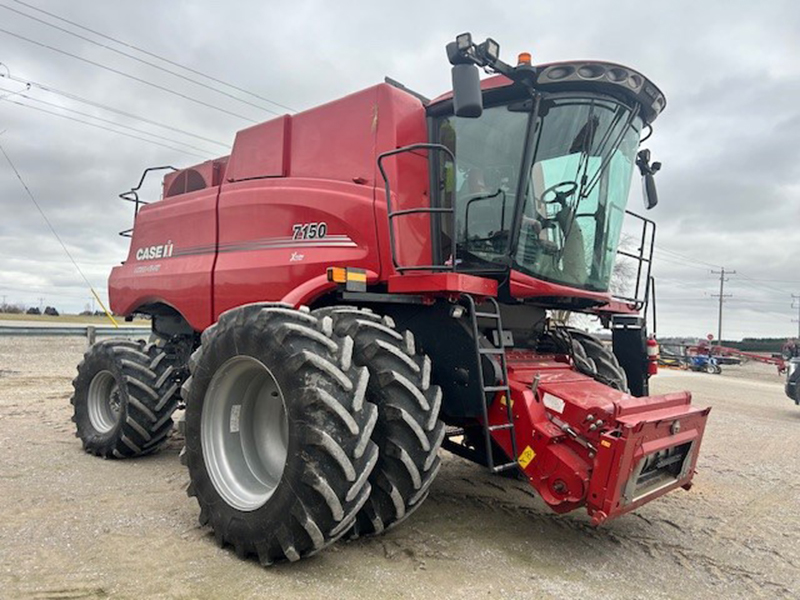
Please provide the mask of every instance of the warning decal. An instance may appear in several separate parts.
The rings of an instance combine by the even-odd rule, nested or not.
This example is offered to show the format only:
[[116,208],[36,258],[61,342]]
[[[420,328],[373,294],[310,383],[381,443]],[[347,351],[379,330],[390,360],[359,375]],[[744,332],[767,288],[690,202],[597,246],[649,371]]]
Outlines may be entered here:
[[527,446],[520,455],[518,461],[519,465],[524,469],[526,468],[535,457],[535,453],[531,446]]
[[543,403],[545,407],[557,413],[562,414],[565,406],[564,400],[546,392],[543,398]]

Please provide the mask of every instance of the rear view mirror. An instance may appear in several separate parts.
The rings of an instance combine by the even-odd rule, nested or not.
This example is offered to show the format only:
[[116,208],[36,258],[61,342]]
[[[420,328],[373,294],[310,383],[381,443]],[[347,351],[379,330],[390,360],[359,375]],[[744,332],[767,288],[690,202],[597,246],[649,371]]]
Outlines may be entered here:
[[454,112],[457,117],[477,118],[481,116],[483,108],[478,66],[472,64],[457,64],[452,67],[453,96],[454,108]]
[[655,207],[658,203],[658,195],[653,173],[648,173],[643,176],[643,191],[645,208],[649,210]]
[[661,169],[661,162],[654,162],[650,164],[651,155],[649,149],[643,149],[638,152],[636,159],[636,164],[639,169],[643,179],[643,192],[645,208],[649,210],[655,207],[658,202],[658,195],[653,175]]

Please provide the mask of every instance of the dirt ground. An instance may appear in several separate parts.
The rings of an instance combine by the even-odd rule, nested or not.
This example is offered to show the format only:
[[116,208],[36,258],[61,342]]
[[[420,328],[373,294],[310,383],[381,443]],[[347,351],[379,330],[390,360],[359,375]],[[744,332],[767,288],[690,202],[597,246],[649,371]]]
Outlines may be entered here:
[[309,560],[265,569],[216,546],[211,533],[197,525],[197,504],[184,493],[189,476],[178,460],[180,444],[175,440],[156,456],[126,461],[105,461],[85,454],[73,434],[69,401],[71,380],[86,342],[80,339],[0,338],[0,598],[9,598],[399,598],[753,598],[800,597],[800,409],[783,395],[782,381],[770,366],[727,367],[722,376],[666,371],[654,380],[654,392],[691,389],[696,403],[713,406],[693,490],[677,491],[596,530],[585,515],[554,516],[525,484],[487,475],[480,467],[448,455],[428,501],[408,522],[383,536],[340,543]]

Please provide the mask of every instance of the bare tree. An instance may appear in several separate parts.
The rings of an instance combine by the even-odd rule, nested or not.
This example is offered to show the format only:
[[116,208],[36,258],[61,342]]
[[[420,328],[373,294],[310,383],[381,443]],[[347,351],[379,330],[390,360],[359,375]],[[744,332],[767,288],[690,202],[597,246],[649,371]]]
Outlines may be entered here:
[[[637,267],[633,259],[618,254],[615,261],[612,271],[609,288],[612,294],[617,295],[630,295],[631,289],[636,275]],[[637,252],[637,238],[630,234],[623,234],[620,239],[619,248],[633,254]]]

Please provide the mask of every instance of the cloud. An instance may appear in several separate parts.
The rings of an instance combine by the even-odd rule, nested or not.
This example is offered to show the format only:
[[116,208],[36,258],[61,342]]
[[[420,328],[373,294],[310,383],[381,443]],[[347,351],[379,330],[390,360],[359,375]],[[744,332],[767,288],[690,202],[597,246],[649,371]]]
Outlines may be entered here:
[[[669,103],[648,146],[665,166],[657,178],[662,202],[650,215],[659,223],[658,259],[660,330],[666,333],[701,335],[716,328],[715,281],[706,263],[734,268],[747,277],[731,278],[730,289],[735,295],[726,308],[726,329],[732,335],[790,335],[793,330],[789,293],[800,291],[800,275],[794,275],[794,251],[800,247],[799,218],[800,163],[796,146],[800,131],[800,64],[796,59],[800,34],[800,9],[789,1],[705,3],[681,1],[646,6],[639,1],[509,2],[324,2],[320,1],[211,3],[171,2],[102,3],[79,1],[37,6],[292,107],[306,109],[392,76],[431,97],[449,87],[449,72],[443,45],[461,30],[498,39],[504,58],[512,62],[519,51],[532,51],[535,62],[591,57],[622,62],[647,73],[665,92]],[[126,256],[128,241],[115,235],[132,224],[132,206],[117,199],[117,194],[133,185],[144,167],[160,164],[188,165],[198,161],[192,156],[0,101],[0,138],[53,223],[93,284],[102,289],[111,267]],[[0,60],[16,75],[226,143],[248,122],[0,33]],[[0,293],[15,301],[38,303],[38,297],[72,310],[83,309],[89,294],[9,169],[0,162]],[[1,27],[259,121],[272,115],[1,9]],[[33,89],[30,96],[94,114],[206,149],[209,156],[225,153],[225,148],[88,107]],[[281,112],[275,106],[251,96],[247,100]],[[150,197],[158,197],[156,182],[147,188]],[[49,19],[14,2],[14,8]],[[0,78],[0,87],[22,88]]]

